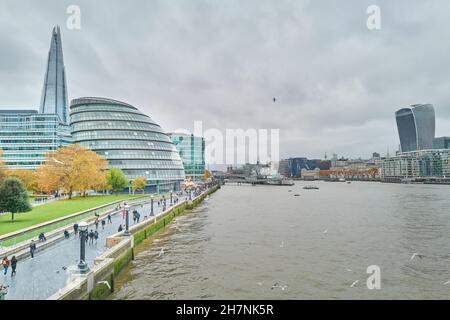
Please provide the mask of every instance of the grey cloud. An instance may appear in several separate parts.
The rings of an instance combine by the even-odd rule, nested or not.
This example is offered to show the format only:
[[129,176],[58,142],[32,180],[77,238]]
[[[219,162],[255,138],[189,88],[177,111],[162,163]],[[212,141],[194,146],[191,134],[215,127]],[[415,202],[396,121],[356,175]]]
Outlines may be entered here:
[[[350,156],[368,156],[374,151],[385,153],[388,147],[393,154],[398,144],[393,114],[397,108],[413,103],[434,102],[439,119],[437,131],[446,134],[442,125],[450,122],[450,75],[448,61],[450,28],[447,24],[450,8],[450,3],[444,0],[429,2],[409,1],[370,1],[231,0],[227,1],[195,0],[162,1],[152,0],[44,1],[0,0],[0,38],[2,45],[0,68],[0,106],[35,106],[39,101],[45,63],[52,25],[61,24],[70,98],[88,95],[104,96],[129,102],[138,106],[168,130],[184,127],[191,130],[194,120],[203,120],[205,127],[230,128],[281,128],[281,151],[283,156],[303,155],[317,157],[335,152]],[[64,29],[68,4],[78,4],[82,11],[82,28],[79,32]],[[366,27],[366,8],[374,2],[382,9],[382,31],[369,31]]]

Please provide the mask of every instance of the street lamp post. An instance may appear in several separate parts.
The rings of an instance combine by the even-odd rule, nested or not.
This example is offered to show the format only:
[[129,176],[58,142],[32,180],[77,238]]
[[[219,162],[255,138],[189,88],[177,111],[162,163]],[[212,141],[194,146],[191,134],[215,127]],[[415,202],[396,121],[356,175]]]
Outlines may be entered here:
[[150,215],[153,216],[154,214],[154,197],[155,196],[151,195],[151,211]]
[[84,221],[83,221],[79,223],[80,237],[80,260],[78,266],[80,273],[86,273],[90,270],[85,260],[85,248],[88,229],[88,224]]
[[164,195],[163,197],[163,211],[167,210],[166,209],[166,199]]
[[129,205],[125,205],[126,219],[126,228],[124,232],[125,237],[126,236],[130,236],[132,234],[129,231],[129,213],[130,207]]

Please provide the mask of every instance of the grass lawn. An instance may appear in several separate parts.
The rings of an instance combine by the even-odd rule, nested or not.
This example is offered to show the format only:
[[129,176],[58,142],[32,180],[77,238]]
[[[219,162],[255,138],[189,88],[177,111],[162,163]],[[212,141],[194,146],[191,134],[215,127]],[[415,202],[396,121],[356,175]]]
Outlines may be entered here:
[[90,196],[88,197],[79,197],[69,200],[61,200],[34,207],[32,211],[25,213],[15,214],[15,220],[11,221],[11,214],[7,214],[0,216],[0,235],[6,234],[15,231],[52,220],[66,216],[92,208],[111,203],[120,200],[136,197],[140,197],[142,195],[130,195],[126,194],[124,195]]

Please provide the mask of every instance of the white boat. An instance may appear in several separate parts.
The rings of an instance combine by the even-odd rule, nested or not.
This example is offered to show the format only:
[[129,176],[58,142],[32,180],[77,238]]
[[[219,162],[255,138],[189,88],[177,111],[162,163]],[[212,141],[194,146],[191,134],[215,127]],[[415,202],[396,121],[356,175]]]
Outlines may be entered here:
[[284,177],[280,175],[269,176],[266,182],[267,185],[286,186],[293,186],[294,184],[295,183],[291,180]]

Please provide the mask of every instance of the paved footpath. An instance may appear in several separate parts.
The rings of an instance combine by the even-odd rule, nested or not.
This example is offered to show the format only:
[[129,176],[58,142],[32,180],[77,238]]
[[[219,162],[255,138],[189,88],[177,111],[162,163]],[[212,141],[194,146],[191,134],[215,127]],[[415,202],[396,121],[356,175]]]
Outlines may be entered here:
[[[72,233],[69,239],[59,241],[50,247],[36,252],[34,258],[28,258],[24,260],[19,260],[17,266],[17,273],[15,277],[11,277],[11,270],[9,267],[7,275],[3,275],[3,267],[0,271],[0,284],[6,285],[10,286],[5,300],[34,300],[45,299],[55,293],[66,285],[70,278],[71,271],[76,270],[79,261],[80,249],[80,238]],[[112,224],[106,224],[103,231],[100,222],[98,227],[99,237],[97,244],[86,244],[86,260],[89,266],[93,266],[95,258],[106,251],[106,238],[111,235],[117,233],[120,224],[125,225],[125,221],[121,213],[112,216]],[[130,227],[133,223],[132,211],[136,208],[141,215],[140,222],[142,222],[145,216],[149,216],[151,209],[150,203],[143,206],[132,206],[130,212]],[[162,214],[162,204],[159,208],[155,200],[154,207],[155,216]],[[88,230],[95,229],[95,225],[90,225]],[[170,199],[167,202],[168,209],[170,205]],[[184,197],[179,197],[180,201],[184,200]]]

